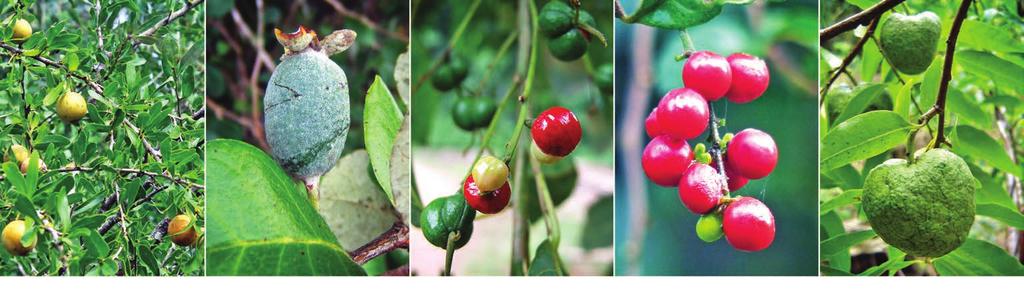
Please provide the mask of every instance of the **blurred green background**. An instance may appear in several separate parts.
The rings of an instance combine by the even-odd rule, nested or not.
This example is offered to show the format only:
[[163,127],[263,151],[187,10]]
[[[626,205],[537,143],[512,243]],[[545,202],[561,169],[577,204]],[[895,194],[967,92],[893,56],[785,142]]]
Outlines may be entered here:
[[[733,195],[752,196],[762,200],[773,212],[776,224],[776,235],[771,247],[760,252],[748,253],[736,250],[723,238],[710,245],[698,239],[694,229],[698,217],[682,206],[675,187],[660,187],[647,180],[640,166],[640,158],[647,141],[642,121],[666,92],[682,86],[681,71],[683,63],[673,59],[684,50],[678,31],[662,30],[616,21],[616,129],[618,146],[616,154],[615,245],[617,275],[817,275],[817,251],[817,129],[816,108],[817,1],[764,2],[756,1],[746,6],[727,5],[721,14],[707,23],[687,29],[698,50],[710,50],[724,56],[737,52],[745,52],[765,59],[770,70],[771,82],[766,93],[756,101],[742,105],[730,103],[723,99],[714,103],[716,113],[728,123],[720,132],[737,132],[746,128],[758,128],[772,135],[779,149],[779,162],[772,174],[766,178],[751,181]],[[651,87],[645,90],[638,80],[645,72],[651,76]],[[621,1],[627,14],[635,11],[638,1]],[[636,65],[635,58],[648,53],[651,59],[650,65]],[[705,138],[706,134],[688,142],[693,146]]]
[[[475,132],[464,131],[455,125],[450,111],[456,98],[470,95],[493,100],[498,104],[513,83],[520,44],[517,37],[503,57],[497,58],[501,46],[510,35],[518,32],[519,1],[484,0],[451,53],[467,59],[470,71],[461,88],[444,93],[434,89],[429,79],[417,83],[442,56],[460,22],[474,1],[445,1],[413,0],[412,80],[413,88],[413,171],[422,205],[438,197],[450,195],[461,188],[460,184],[479,147],[486,128]],[[555,199],[562,235],[560,253],[571,275],[611,275],[612,213],[611,196],[613,183],[612,160],[611,95],[602,94],[591,81],[584,59],[589,59],[593,69],[612,62],[612,1],[582,1],[583,8],[597,20],[597,28],[609,39],[607,48],[595,39],[589,43],[588,54],[579,60],[567,62],[556,59],[549,52],[546,39],[542,34],[539,39],[537,67],[531,98],[531,117],[554,105],[566,107],[575,113],[583,128],[583,140],[572,154],[558,164],[544,168],[551,191],[569,199]],[[511,205],[496,216],[478,217],[471,241],[454,255],[453,275],[510,275],[510,263],[513,209]],[[417,227],[411,234],[413,275],[437,275],[443,266],[444,250],[430,245]],[[502,113],[489,148],[500,156],[515,127],[518,103],[513,100]],[[543,221],[538,218],[530,224],[530,257],[546,234]],[[528,199],[536,200],[534,185],[531,181],[523,184]],[[534,1],[539,11],[548,1]],[[489,79],[481,84],[493,64]],[[527,165],[524,175],[532,176]],[[524,137],[529,135],[528,128],[524,128]]]

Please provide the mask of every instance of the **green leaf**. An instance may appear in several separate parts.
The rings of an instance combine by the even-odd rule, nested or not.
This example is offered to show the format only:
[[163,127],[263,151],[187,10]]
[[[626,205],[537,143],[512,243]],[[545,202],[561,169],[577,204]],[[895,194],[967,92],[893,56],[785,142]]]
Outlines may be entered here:
[[379,76],[376,76],[367,93],[364,111],[364,141],[377,181],[392,202],[394,201],[390,178],[390,160],[394,142],[402,122],[402,115],[390,92]]
[[959,125],[953,131],[953,149],[955,153],[968,155],[977,159],[983,160],[988,164],[994,167],[1019,177],[1024,176],[1021,171],[1020,167],[1013,162],[1002,146],[986,133],[982,131],[966,125]]
[[25,218],[24,221],[25,231],[20,240],[21,245],[25,247],[35,244],[37,240],[37,236],[38,226],[35,225],[33,218]]
[[392,167],[389,178],[392,187],[394,207],[402,217],[402,222],[406,224],[410,224],[411,218],[410,207],[411,195],[411,117],[407,115],[404,118],[402,124],[396,137],[392,152],[389,162]]
[[955,250],[946,255],[933,260],[935,269],[940,275],[947,276],[1024,276],[1024,266],[1000,247],[984,241],[973,239],[967,239],[965,243]]
[[963,22],[960,34],[957,42],[978,49],[1007,53],[1018,52],[1024,52],[1024,43],[1021,43],[1018,39],[1013,36],[1012,31],[972,19],[967,19]]
[[953,114],[960,118],[965,122],[979,128],[990,128],[993,124],[993,116],[986,112],[981,108],[979,103],[972,98],[967,97],[964,93],[959,90],[950,88],[947,93],[947,104],[948,114]]
[[65,92],[66,82],[61,82],[58,86],[49,88],[47,92],[43,99],[43,105],[48,106],[53,105],[60,96]]
[[860,202],[860,198],[862,194],[862,190],[858,189],[853,190],[849,190],[845,191],[837,197],[830,200],[820,205],[820,210],[819,214],[823,215],[839,207],[848,205],[858,203]]
[[822,145],[820,153],[820,163],[822,172],[828,171],[850,163],[854,161],[866,159],[882,153],[905,142],[906,137],[915,127],[893,111],[873,111],[858,115],[834,127],[822,141]]
[[833,123],[833,125],[838,125],[850,118],[861,113],[885,91],[885,84],[869,84],[858,87],[851,95],[853,96],[837,118]]
[[393,213],[394,209],[391,203],[382,190],[377,187],[368,168],[370,161],[366,150],[356,150],[341,158],[335,166],[321,178],[319,207],[318,211],[343,248],[347,250],[353,250],[364,245],[389,229],[398,220]]
[[1020,230],[1024,230],[1024,214],[1014,209],[1005,207],[997,204],[976,204],[976,214],[991,217],[1004,223]]
[[66,194],[61,193],[56,196],[56,204],[57,212],[61,226],[65,232],[70,228],[71,222],[71,211],[69,203]]
[[548,240],[544,240],[537,248],[535,252],[534,258],[530,263],[528,275],[531,276],[568,276],[568,271],[564,268],[564,264],[561,260],[555,248],[553,246]]
[[218,139],[210,142],[207,148],[207,204],[211,209],[207,209],[207,269],[209,275],[365,275],[363,269],[353,262],[339,244],[327,225],[312,206],[303,190],[265,153],[251,145],[235,140]]
[[973,51],[960,51],[956,53],[955,58],[956,62],[968,72],[981,78],[987,80],[991,80],[995,83],[997,87],[1003,88],[1014,89],[1019,93],[1024,91],[1024,83],[1020,83],[1020,77],[1024,76],[1024,67],[1013,63],[987,52]]
[[[681,30],[708,22],[709,21],[720,14],[726,1],[716,0],[709,1],[705,0],[642,0],[639,8],[632,14],[624,17],[623,21],[627,23],[638,23],[658,28],[673,30]],[[735,2],[745,2],[749,3],[751,1],[732,1]]]
[[613,227],[614,225],[613,220],[614,200],[609,194],[607,197],[602,197],[592,205],[588,209],[583,229],[581,245],[583,249],[589,250],[612,246]]
[[825,265],[821,265],[820,270],[824,276],[853,276],[853,274],[849,272],[844,270],[831,267]]
[[70,52],[65,55],[64,61],[66,66],[68,67],[69,71],[75,71],[78,69],[80,62],[78,55],[73,52]]
[[97,258],[104,258],[108,255],[110,250],[109,246],[103,238],[98,231],[92,230],[86,237],[87,247],[87,251],[90,256]]
[[820,252],[823,257],[842,252],[843,250],[847,250],[851,247],[855,245],[870,239],[876,236],[874,230],[867,230],[852,232],[830,238],[821,242],[820,247]]
[[[820,240],[826,240],[832,237],[841,235],[846,233],[845,228],[840,217],[835,211],[831,211],[820,216]],[[824,259],[828,262],[828,266],[845,271],[850,271],[852,262],[850,252],[841,250],[840,252],[828,256]]]
[[905,84],[899,90],[893,102],[893,111],[900,115],[902,117],[908,120],[910,119],[911,107],[913,97],[912,96],[914,86],[919,82],[918,78],[914,77],[908,77]]
[[937,100],[937,96],[942,70],[944,59],[940,57],[936,57],[924,74],[921,84],[920,91],[920,96],[918,99],[918,104],[923,112],[927,112],[929,108],[933,106]]

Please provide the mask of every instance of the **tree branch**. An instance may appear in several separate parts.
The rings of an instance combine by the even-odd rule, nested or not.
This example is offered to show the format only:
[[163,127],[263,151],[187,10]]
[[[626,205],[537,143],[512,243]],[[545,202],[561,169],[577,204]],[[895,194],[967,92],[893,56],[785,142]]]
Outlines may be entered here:
[[348,253],[357,264],[362,265],[376,257],[390,252],[399,248],[408,249],[409,245],[409,228],[403,222],[399,221],[394,223],[392,227],[373,240],[359,248]]
[[191,9],[198,6],[205,1],[203,0],[187,1],[185,6],[178,10],[173,12],[163,19],[158,22],[148,29],[137,35],[132,38],[132,46],[138,46],[141,42],[140,37],[145,37],[152,36],[157,30],[183,16]]
[[[114,225],[118,224],[123,216],[122,211],[118,210],[113,216],[109,217],[97,228],[97,232],[101,235],[103,235],[109,231]],[[128,209],[129,210],[137,206],[150,201],[158,193],[168,188],[168,186],[161,186],[151,191],[143,197],[139,199],[132,203]]]
[[905,0],[884,0],[854,15],[849,17],[819,31],[819,38],[820,44],[823,44],[841,33],[855,29],[859,25],[867,23],[873,19],[877,19],[884,13],[904,1]]
[[[34,56],[26,56],[40,62],[47,66],[59,69],[65,71],[68,75],[85,83],[96,92],[102,94],[103,92],[103,87],[87,76],[77,72],[71,71],[61,63],[42,56],[42,53]],[[6,43],[0,41],[0,47],[11,53],[13,55],[23,55],[24,51],[21,49]]]
[[349,9],[344,6],[343,4],[336,0],[326,0],[326,3],[331,6],[337,13],[347,17],[355,19],[372,30],[391,38],[405,43],[409,43],[409,38],[404,34],[387,30],[371,20],[364,15]]
[[955,53],[955,47],[961,27],[973,0],[965,0],[961,3],[951,28],[947,41],[944,64],[938,94],[936,101],[935,108],[939,110],[938,119],[938,125],[937,134],[935,138],[935,145],[936,147],[946,142],[944,133],[945,115],[945,105],[949,83],[951,79],[951,75],[952,65]]
[[858,56],[866,42],[871,38],[880,21],[881,13],[877,17],[871,20],[864,35],[858,41],[851,50],[844,58],[840,66],[832,72],[829,79],[826,84],[821,90],[819,102],[819,105],[823,104],[826,96],[830,88],[838,78],[842,72],[846,71],[847,66],[851,64],[853,59]]

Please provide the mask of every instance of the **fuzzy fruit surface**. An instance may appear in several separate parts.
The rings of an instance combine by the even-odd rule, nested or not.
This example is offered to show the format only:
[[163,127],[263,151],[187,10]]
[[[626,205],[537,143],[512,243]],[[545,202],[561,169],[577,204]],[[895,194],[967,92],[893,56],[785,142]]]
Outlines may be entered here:
[[653,182],[658,185],[668,187],[678,186],[683,172],[694,161],[694,156],[689,145],[685,140],[666,135],[662,135],[654,138],[647,145],[644,150],[641,162],[646,176]]
[[777,146],[771,136],[764,132],[756,129],[748,128],[737,133],[729,143],[727,149],[727,153],[730,159],[726,164],[741,176],[750,179],[760,179],[770,174],[776,166],[778,158]]
[[724,181],[714,168],[706,164],[700,163],[693,163],[683,172],[680,179],[678,193],[681,201],[689,210],[697,214],[706,214],[716,207],[724,195],[723,190],[725,187]]
[[[736,191],[740,189],[748,183],[750,180],[742,176],[737,172],[729,165],[729,161],[728,157],[723,157],[724,164],[723,165],[725,169],[729,191]],[[715,168],[717,168],[717,162],[712,160],[710,165]]]
[[68,91],[57,101],[56,110],[59,117],[64,121],[70,123],[77,122],[87,114],[88,110],[86,101],[82,95],[76,92]]
[[924,72],[932,62],[935,55],[942,28],[938,17],[934,12],[927,11],[913,15],[906,15],[899,13],[893,13],[880,25],[879,46],[883,55],[890,61],[897,70],[905,74],[918,74]]
[[766,63],[760,58],[743,53],[736,53],[731,55],[727,58],[730,68],[732,80],[730,87],[726,95],[729,101],[734,103],[741,104],[752,102],[761,96],[766,90],[769,84],[770,78],[769,72]]
[[594,75],[594,81],[603,94],[612,94],[614,86],[614,70],[612,64],[607,63],[598,67]]
[[28,246],[23,246],[21,240],[27,228],[23,220],[13,220],[4,227],[2,234],[2,242],[4,247],[10,254],[18,256],[26,256],[36,245],[37,240],[33,240]]
[[507,165],[502,160],[490,155],[483,155],[474,165],[471,172],[471,177],[475,179],[476,186],[482,191],[487,192],[494,191],[500,188],[507,183],[509,172]]
[[774,218],[769,208],[763,203],[757,199],[752,197],[739,197],[738,199],[728,204],[723,214],[723,224],[722,228],[728,242],[736,249],[750,252],[763,250],[769,247],[774,240],[775,232],[775,227]]
[[494,214],[503,210],[509,204],[511,193],[510,187],[507,181],[499,189],[489,192],[482,192],[477,186],[472,176],[470,176],[464,181],[463,194],[469,206],[478,211],[485,214]]
[[311,49],[284,56],[272,74],[264,98],[265,128],[267,140],[271,148],[273,157],[288,173],[297,178],[306,179],[318,177],[330,169],[337,161],[345,145],[350,121],[349,87],[345,72],[324,53]]
[[862,206],[873,229],[883,241],[911,255],[919,257],[939,257],[953,251],[965,241],[973,223],[975,212],[975,180],[966,163],[958,156],[944,149],[932,149],[916,155],[916,162],[910,163],[903,159],[891,159],[872,169],[865,180]]
[[487,127],[492,119],[497,107],[495,102],[491,99],[483,97],[476,98],[472,97],[461,97],[456,99],[451,111],[453,120],[458,127],[467,131],[472,131]]
[[443,249],[447,247],[447,242],[449,233],[454,232],[458,232],[460,238],[454,243],[455,249],[463,247],[470,240],[473,230],[473,222],[477,211],[468,206],[464,196],[458,194],[449,196],[437,198],[424,207],[420,215],[420,225],[425,238],[433,245]]
[[658,123],[657,114],[658,109],[656,106],[648,115],[645,121],[645,130],[649,138],[654,138],[663,134],[664,134]]
[[192,225],[192,217],[182,214],[176,216],[169,222],[167,230],[168,235],[169,235],[174,243],[179,246],[193,246],[198,238],[198,234]]
[[729,61],[721,56],[709,51],[697,51],[690,55],[683,67],[682,74],[682,78],[685,86],[696,91],[705,99],[709,101],[716,101],[726,94],[729,90],[732,82],[732,76]]
[[33,32],[33,30],[29,22],[23,19],[18,19],[14,24],[12,31],[13,31],[12,40],[19,43],[24,42],[27,38],[31,36]]
[[678,88],[671,91],[661,98],[656,113],[658,127],[663,133],[684,139],[691,139],[696,137],[705,131],[709,122],[709,118],[710,114],[707,102],[698,92],[688,88]]
[[723,236],[722,225],[722,215],[718,213],[709,213],[701,216],[696,224],[695,230],[698,237],[705,242],[710,243],[718,240]]
[[550,155],[563,157],[571,153],[576,147],[581,140],[582,132],[581,126],[577,118],[572,111],[564,107],[556,106],[548,109],[539,114],[533,122],[531,129],[531,135],[538,148],[545,153]]

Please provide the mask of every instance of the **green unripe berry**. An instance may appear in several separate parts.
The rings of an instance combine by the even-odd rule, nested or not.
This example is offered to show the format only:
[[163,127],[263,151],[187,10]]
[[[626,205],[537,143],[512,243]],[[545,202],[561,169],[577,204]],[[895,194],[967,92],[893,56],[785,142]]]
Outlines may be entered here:
[[473,222],[477,211],[468,206],[460,190],[459,194],[437,198],[424,207],[420,215],[420,225],[425,238],[433,245],[443,249],[447,247],[447,241],[450,232],[459,232],[459,239],[454,243],[455,249],[463,247],[469,241],[473,231]]
[[556,37],[563,34],[573,28],[573,21],[574,13],[572,7],[563,1],[559,0],[553,0],[544,5],[541,10],[539,16],[539,26],[542,33],[549,37]]
[[706,164],[710,164],[710,163],[712,159],[710,154],[705,152],[706,153],[701,153],[696,155],[697,160],[701,163]]
[[721,144],[724,145],[728,144],[732,139],[734,136],[734,134],[732,133],[727,133],[722,137],[721,142]]
[[699,154],[706,153],[706,145],[703,143],[699,143],[694,147],[693,151],[695,154]]
[[710,243],[715,242],[723,236],[722,223],[722,216],[717,213],[710,213],[701,216],[696,224],[696,232],[698,237],[705,242]]

